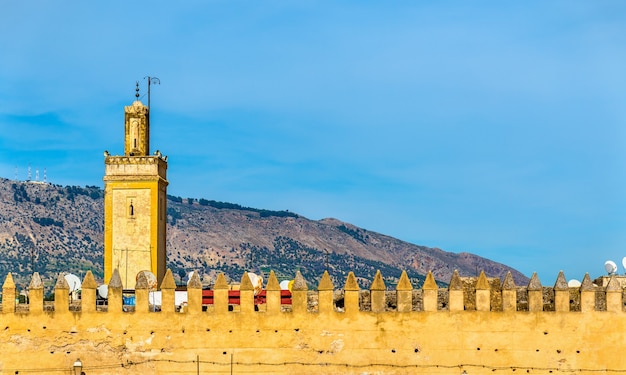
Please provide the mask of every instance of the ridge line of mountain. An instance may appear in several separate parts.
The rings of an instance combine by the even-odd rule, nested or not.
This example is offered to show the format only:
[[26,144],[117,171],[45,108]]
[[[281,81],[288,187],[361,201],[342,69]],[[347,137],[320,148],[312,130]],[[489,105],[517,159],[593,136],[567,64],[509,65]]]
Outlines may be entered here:
[[[223,272],[236,283],[245,270],[265,274],[272,268],[281,279],[291,279],[298,269],[314,288],[324,270],[328,270],[336,287],[344,284],[348,271],[354,271],[362,288],[368,288],[377,270],[381,270],[388,287],[397,282],[402,270],[406,270],[415,288],[420,287],[427,271],[432,271],[438,282],[447,283],[456,268],[462,276],[475,276],[476,271],[484,270],[488,276],[503,278],[509,270],[518,286],[528,282],[528,278],[513,268],[470,253],[455,253],[413,244],[332,218],[312,220],[291,211],[276,211],[246,207],[237,204],[204,199],[184,198],[168,195],[167,263],[181,283],[189,270],[198,270],[203,274],[205,284],[211,284],[218,272]],[[103,190],[96,186],[64,186],[34,182],[15,181],[0,178],[0,277],[11,271],[19,282],[26,283],[33,271],[39,272],[44,279],[55,280],[59,272],[84,273],[89,268],[98,279],[102,280],[103,226]]]

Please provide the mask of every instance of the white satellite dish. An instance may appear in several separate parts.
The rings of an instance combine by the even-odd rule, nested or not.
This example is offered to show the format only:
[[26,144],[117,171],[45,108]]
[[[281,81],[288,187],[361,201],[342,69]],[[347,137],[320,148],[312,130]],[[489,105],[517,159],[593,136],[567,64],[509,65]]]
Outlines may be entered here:
[[157,287],[157,278],[151,271],[145,270],[139,272],[136,276],[136,280],[137,282],[139,278],[142,273],[145,275],[147,281],[148,289],[151,290],[155,290]]
[[195,272],[197,271],[192,271],[187,274],[187,284],[188,286],[193,276],[194,272]]
[[575,288],[576,288],[581,286],[581,282],[579,280],[573,279],[568,281],[568,287]]
[[622,260],[622,265],[626,271],[626,258],[625,256]]
[[606,271],[609,275],[613,275],[617,271],[617,267],[616,263],[610,260],[609,260],[605,262],[604,266]]
[[291,291],[294,283],[294,280],[284,280],[280,282],[281,291],[282,290],[287,290]]
[[281,290],[288,290],[289,288],[289,284],[290,280],[284,280],[282,281],[281,281],[279,285],[280,285]]
[[249,272],[248,275],[251,282],[254,288],[254,294],[255,296],[259,294],[262,290],[263,286],[263,278],[255,273]]
[[100,298],[107,299],[108,297],[108,285],[106,284],[104,284],[99,286],[98,285],[97,290],[98,295]]
[[66,274],[64,277],[69,286],[69,290],[71,294],[72,293],[76,291],[81,290],[81,282],[79,277],[73,274]]

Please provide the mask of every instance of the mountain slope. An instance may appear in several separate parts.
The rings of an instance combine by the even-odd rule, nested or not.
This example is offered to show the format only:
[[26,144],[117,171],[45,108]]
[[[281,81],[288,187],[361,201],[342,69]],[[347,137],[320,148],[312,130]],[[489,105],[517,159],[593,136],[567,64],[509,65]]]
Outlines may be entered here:
[[[170,196],[168,200],[168,265],[180,279],[190,270],[200,270],[207,280],[214,279],[217,273],[222,272],[237,282],[244,270],[262,273],[272,269],[282,278],[292,278],[297,268],[314,287],[324,270],[328,269],[336,286],[342,286],[348,271],[353,271],[365,288],[379,268],[388,284],[393,284],[405,269],[416,287],[423,281],[423,276],[431,269],[437,280],[447,283],[454,269],[458,269],[461,275],[475,275],[477,269],[484,270],[490,276],[503,276],[509,269],[518,283],[528,282],[526,277],[510,267],[467,253],[454,254],[437,249],[411,244],[334,219],[310,220],[291,212],[260,210],[222,202],[179,198]],[[103,191],[97,187],[69,187],[31,182],[18,182],[0,178],[0,277],[4,278],[7,272],[12,272],[19,283],[26,284],[32,272],[37,270],[50,284],[56,280],[56,274],[63,271],[80,274],[89,269],[101,280],[103,273]]]

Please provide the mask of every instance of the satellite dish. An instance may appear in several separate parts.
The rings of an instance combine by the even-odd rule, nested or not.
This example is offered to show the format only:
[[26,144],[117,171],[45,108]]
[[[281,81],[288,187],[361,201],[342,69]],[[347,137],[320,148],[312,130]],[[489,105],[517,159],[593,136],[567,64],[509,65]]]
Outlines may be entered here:
[[626,258],[625,256],[622,260],[622,265],[626,271]]
[[66,274],[64,277],[69,286],[69,289],[70,293],[77,291],[81,289],[81,282],[79,277],[73,274]]
[[573,279],[569,281],[568,282],[568,287],[572,287],[576,288],[581,286],[581,282],[579,280]]
[[289,288],[289,286],[290,280],[284,280],[282,281],[281,281],[279,285],[280,285],[281,290],[288,290]]
[[187,281],[186,282],[188,286],[193,276],[194,272],[195,272],[197,271],[192,271],[188,273],[186,279],[187,277]]
[[136,276],[136,280],[137,282],[142,272],[146,278],[148,287],[149,290],[153,290],[157,288],[157,278],[151,271],[145,270],[139,272]]
[[259,294],[262,290],[263,286],[263,278],[260,276],[254,273],[250,272],[251,273],[248,273],[249,278],[254,288],[254,294],[255,296]]
[[104,284],[97,287],[97,292],[99,297],[103,299],[107,299],[108,297],[108,285]]
[[609,275],[614,275],[617,270],[617,266],[614,261],[609,260],[605,262],[604,266],[606,271]]

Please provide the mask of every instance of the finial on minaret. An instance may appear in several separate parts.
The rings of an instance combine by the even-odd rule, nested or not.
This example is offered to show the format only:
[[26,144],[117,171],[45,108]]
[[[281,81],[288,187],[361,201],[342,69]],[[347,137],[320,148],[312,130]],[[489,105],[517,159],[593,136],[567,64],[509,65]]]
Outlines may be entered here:
[[136,83],[136,95],[135,93],[136,100],[139,100],[139,84],[137,80]]

